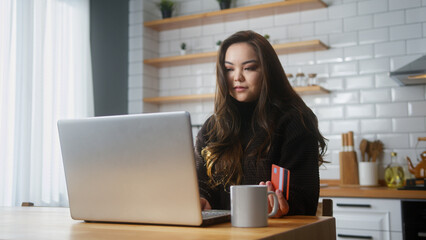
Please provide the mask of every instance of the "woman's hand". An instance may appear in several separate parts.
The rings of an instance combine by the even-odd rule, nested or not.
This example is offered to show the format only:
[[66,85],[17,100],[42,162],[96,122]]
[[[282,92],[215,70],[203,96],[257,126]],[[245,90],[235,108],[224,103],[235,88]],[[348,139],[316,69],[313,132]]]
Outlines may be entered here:
[[[273,217],[275,218],[279,218],[287,214],[289,210],[289,206],[287,201],[284,197],[282,192],[279,190],[275,190],[271,182],[269,181],[265,182],[260,182],[259,185],[266,185],[269,192],[270,191],[274,191],[276,194],[278,199],[279,207],[278,211],[277,212]],[[268,212],[272,212],[271,211],[273,207],[273,196],[269,196],[268,199]]]
[[211,206],[208,201],[204,198],[200,198],[201,208],[201,210],[211,210]]

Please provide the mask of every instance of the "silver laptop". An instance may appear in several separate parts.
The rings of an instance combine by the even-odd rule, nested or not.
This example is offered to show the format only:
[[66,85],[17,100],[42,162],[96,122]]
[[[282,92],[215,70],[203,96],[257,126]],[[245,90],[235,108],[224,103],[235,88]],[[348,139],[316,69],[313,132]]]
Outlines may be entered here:
[[143,114],[88,118],[84,119],[62,120],[57,121],[66,179],[71,215],[73,219],[89,221],[143,223],[199,226],[218,222],[229,221],[230,214],[216,211],[205,213],[210,216],[203,221],[200,204],[190,116],[188,112],[170,112],[166,113]]

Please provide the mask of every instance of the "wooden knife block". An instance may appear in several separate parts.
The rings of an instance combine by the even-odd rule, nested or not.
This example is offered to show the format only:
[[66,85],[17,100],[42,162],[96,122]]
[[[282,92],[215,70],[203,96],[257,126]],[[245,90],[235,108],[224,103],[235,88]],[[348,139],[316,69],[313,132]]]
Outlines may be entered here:
[[341,152],[339,153],[340,175],[340,185],[348,185],[346,186],[355,185],[359,185],[358,164],[357,159],[356,152],[352,151],[348,152]]

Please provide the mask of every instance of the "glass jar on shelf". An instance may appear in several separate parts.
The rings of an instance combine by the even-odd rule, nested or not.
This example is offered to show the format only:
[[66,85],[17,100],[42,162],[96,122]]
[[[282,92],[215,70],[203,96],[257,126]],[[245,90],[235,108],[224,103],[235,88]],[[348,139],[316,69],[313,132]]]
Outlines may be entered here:
[[311,73],[309,74],[308,75],[308,85],[310,86],[319,85],[318,79],[317,78],[317,74],[315,73]]
[[290,74],[286,74],[286,76],[289,82],[292,87],[295,87],[296,83],[295,85],[295,79],[293,75],[294,74],[288,73]]
[[300,87],[305,86],[307,85],[306,81],[305,74],[301,72],[300,72],[296,74],[296,86]]
[[386,167],[385,172],[385,180],[388,187],[393,188],[398,188],[404,186],[404,179],[405,181],[404,175],[404,171],[401,165],[399,164],[397,154],[396,152],[391,152],[391,160],[390,164]]

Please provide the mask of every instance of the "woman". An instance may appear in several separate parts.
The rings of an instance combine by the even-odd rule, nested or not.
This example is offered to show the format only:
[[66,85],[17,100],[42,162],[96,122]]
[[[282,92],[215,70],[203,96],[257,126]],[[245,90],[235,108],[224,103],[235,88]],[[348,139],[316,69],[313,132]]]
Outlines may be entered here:
[[260,35],[251,31],[242,31],[234,34],[222,43],[217,62],[217,89],[214,113],[204,124],[199,133],[196,140],[196,157],[202,209],[230,209],[229,189],[231,185],[242,184],[258,184],[267,185],[270,192],[275,190],[270,182],[271,176],[271,165],[275,164],[290,170],[291,174],[289,196],[288,202],[283,196],[282,192],[276,191],[279,200],[280,210],[275,217],[280,217],[284,215],[315,215],[319,196],[319,166],[323,161],[322,157],[325,151],[325,141],[318,129],[317,118],[293,89],[290,85],[276,53],[268,41]]

